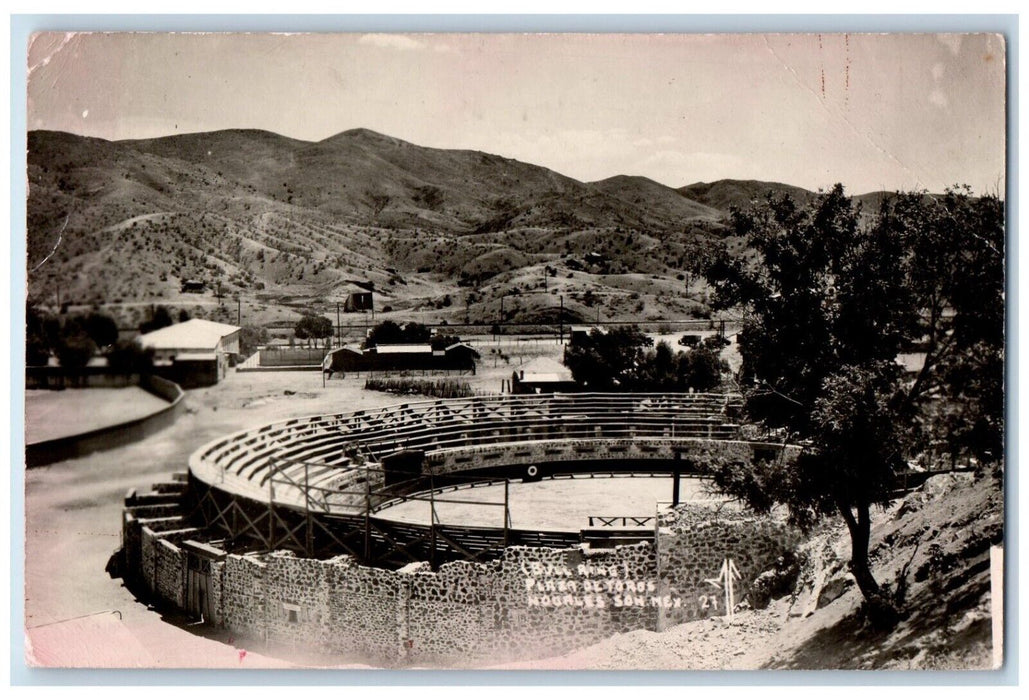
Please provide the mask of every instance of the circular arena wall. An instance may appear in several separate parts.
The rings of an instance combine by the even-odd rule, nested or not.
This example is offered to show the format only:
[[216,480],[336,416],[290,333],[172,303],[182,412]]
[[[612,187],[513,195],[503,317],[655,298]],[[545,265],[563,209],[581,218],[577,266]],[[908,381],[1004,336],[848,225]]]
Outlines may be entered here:
[[754,579],[797,543],[797,534],[781,522],[740,513],[668,508],[623,545],[611,531],[593,541],[578,533],[394,522],[375,510],[392,499],[436,498],[442,485],[480,480],[540,479],[563,472],[626,468],[700,474],[711,460],[791,459],[797,448],[740,439],[732,417],[736,397],[717,395],[577,395],[495,397],[410,403],[379,410],[294,419],[236,433],[205,445],[191,456],[189,473],[178,480],[126,498],[122,561],[126,577],[146,595],[254,641],[363,659],[378,665],[438,664],[459,666],[556,655],[634,629],[661,630],[685,620],[726,613],[727,602],[710,586],[727,558],[739,572],[736,601],[746,598]]
[[[583,540],[577,533],[516,530],[510,527],[430,526],[395,523],[377,512],[382,504],[401,499],[431,498],[439,487],[475,480],[510,479],[534,480],[561,474],[616,470],[660,471],[678,474],[702,474],[713,461],[749,463],[757,459],[791,458],[796,448],[739,439],[739,427],[730,418],[738,412],[739,397],[719,394],[559,394],[551,395],[478,397],[405,403],[380,409],[292,419],[240,432],[208,443],[190,457],[190,498],[200,523],[224,536],[233,545],[245,544],[267,550],[285,548],[307,556],[355,555],[365,562],[394,568],[421,560],[435,565],[454,558],[482,561],[496,557],[508,546],[570,546]],[[646,539],[653,534],[636,533],[626,539]]]

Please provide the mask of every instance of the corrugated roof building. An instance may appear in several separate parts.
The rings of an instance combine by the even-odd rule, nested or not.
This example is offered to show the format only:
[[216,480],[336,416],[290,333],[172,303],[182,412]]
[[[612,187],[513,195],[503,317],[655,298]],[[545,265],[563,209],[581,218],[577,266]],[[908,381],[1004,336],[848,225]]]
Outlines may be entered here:
[[224,377],[229,366],[233,365],[240,350],[239,343],[240,327],[202,319],[192,319],[139,336],[137,341],[142,347],[154,349],[154,367],[157,373],[178,383],[185,388],[213,385]]

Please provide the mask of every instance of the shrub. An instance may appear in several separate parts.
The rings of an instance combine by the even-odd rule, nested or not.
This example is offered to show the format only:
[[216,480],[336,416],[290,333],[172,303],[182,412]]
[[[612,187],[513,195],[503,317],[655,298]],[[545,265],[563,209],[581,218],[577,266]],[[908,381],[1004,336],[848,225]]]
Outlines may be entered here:
[[402,378],[371,378],[366,381],[364,389],[396,394],[419,394],[436,398],[460,398],[472,396],[475,394],[468,382],[454,379],[445,379],[425,380]]
[[137,343],[133,341],[118,341],[112,349],[107,354],[108,367],[113,371],[121,373],[148,373],[152,367],[154,352],[152,348],[143,348]]
[[97,347],[93,340],[83,333],[63,338],[58,345],[57,352],[58,361],[62,367],[73,368],[80,368],[85,367],[91,358],[95,355]]
[[792,552],[788,552],[778,558],[774,569],[763,572],[754,581],[751,587],[750,602],[754,609],[763,609],[767,607],[771,600],[777,599],[789,594],[793,591],[799,577],[801,569],[801,560]]

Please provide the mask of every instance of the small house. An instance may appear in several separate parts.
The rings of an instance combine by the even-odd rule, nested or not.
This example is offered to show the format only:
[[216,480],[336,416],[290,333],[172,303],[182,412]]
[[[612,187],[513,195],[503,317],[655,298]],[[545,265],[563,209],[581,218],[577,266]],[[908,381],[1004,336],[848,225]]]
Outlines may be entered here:
[[188,279],[182,281],[181,289],[181,293],[203,293],[206,289],[204,282],[198,280]]

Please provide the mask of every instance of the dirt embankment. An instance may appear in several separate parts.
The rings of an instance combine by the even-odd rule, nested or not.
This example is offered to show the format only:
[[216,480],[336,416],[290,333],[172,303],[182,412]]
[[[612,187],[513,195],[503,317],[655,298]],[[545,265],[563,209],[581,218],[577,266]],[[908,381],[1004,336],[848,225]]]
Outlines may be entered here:
[[690,622],[663,632],[633,631],[561,657],[532,662],[506,664],[501,668],[572,669],[685,669],[696,670],[793,669],[989,669],[993,667],[990,549],[1003,544],[1003,490],[999,476],[987,475],[976,478],[967,475],[937,477],[875,517],[872,558],[876,580],[893,590],[903,585],[907,617],[891,630],[877,630],[867,622],[861,608],[862,599],[846,567],[851,548],[843,523],[830,522],[801,548],[803,566],[793,593],[774,601],[764,610],[741,610],[730,625],[722,617]]

